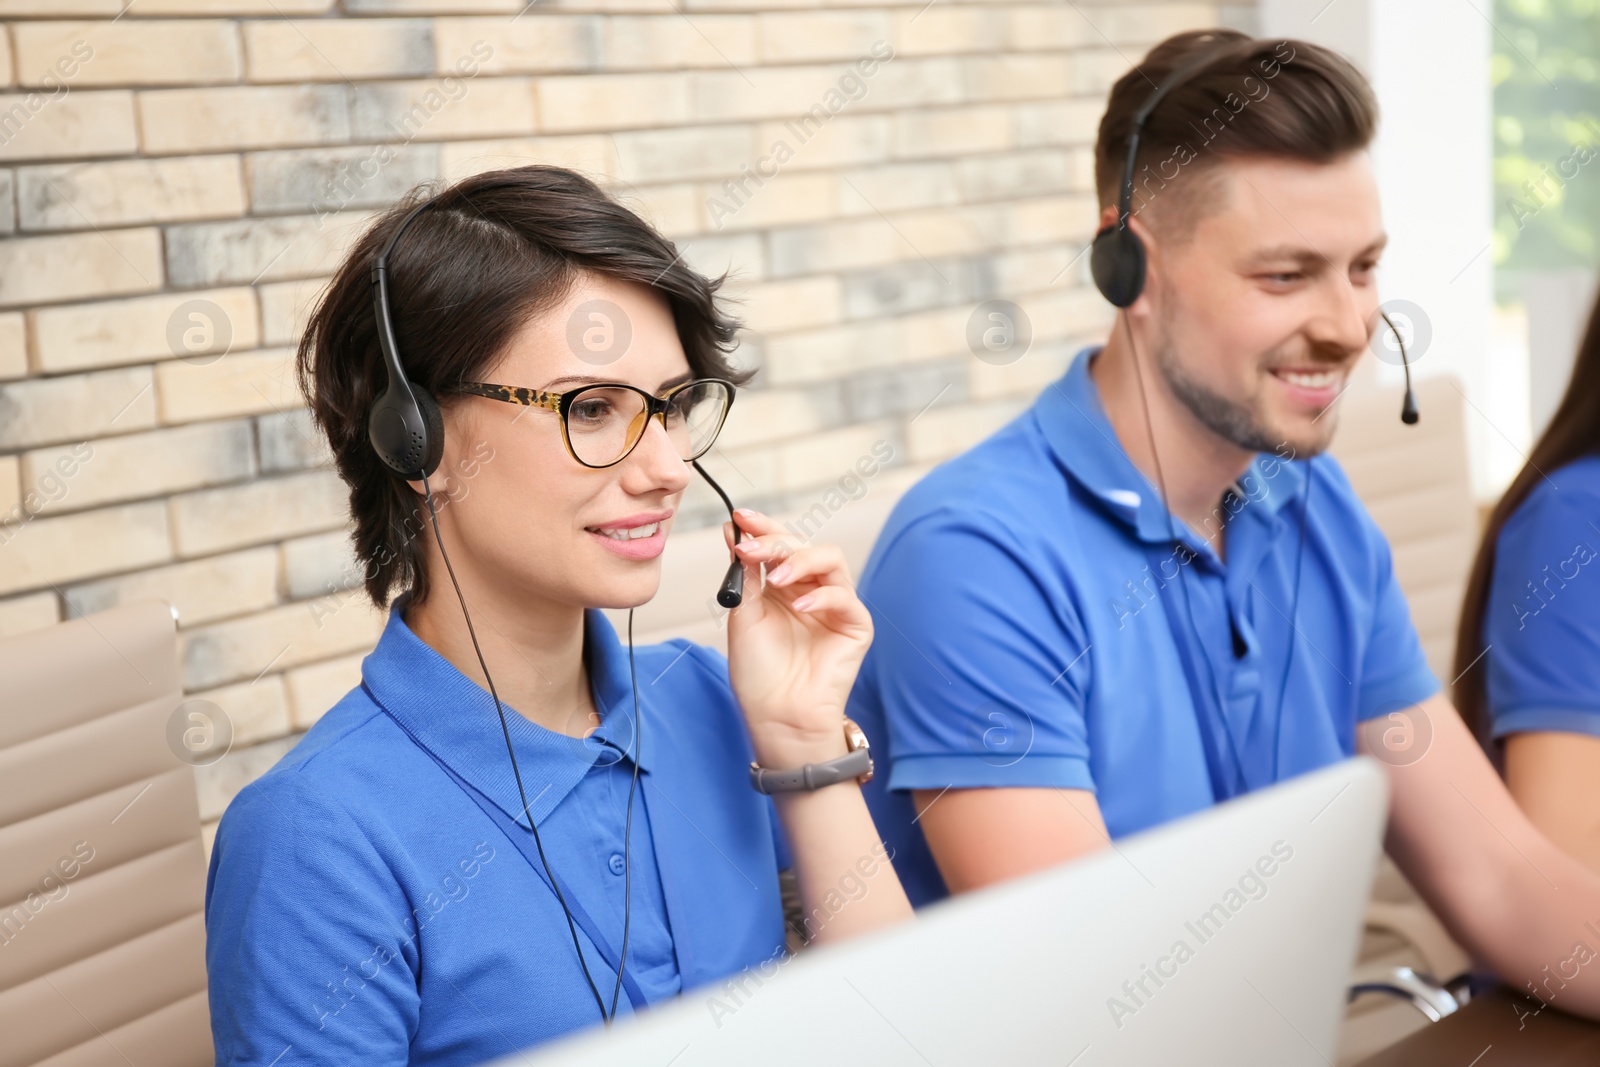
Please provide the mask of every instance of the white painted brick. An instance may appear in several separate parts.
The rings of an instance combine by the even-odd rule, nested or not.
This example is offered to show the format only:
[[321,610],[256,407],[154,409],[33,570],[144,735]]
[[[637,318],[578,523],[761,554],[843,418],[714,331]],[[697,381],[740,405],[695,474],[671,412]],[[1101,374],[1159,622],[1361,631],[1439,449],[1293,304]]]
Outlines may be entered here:
[[186,693],[186,699],[205,699],[221,710],[232,731],[232,746],[242,747],[283,738],[291,732],[290,714],[282,675],[270,674],[260,678],[207,690]]
[[20,378],[28,373],[25,318],[22,312],[0,313],[0,380]]
[[0,448],[18,449],[51,443],[73,441],[148,428],[155,424],[154,392],[150,367],[137,367],[79,375],[31,379],[0,385]]
[[291,712],[292,729],[307,730],[326,712],[361,682],[361,664],[367,653],[363,651],[291,670],[285,674]]
[[170,498],[173,538],[179,557],[188,558],[343,526],[348,520],[348,492],[343,482],[331,471],[316,470],[299,474],[261,479],[239,486],[202,490]]
[[477,76],[591,70],[598,64],[600,20],[593,16],[530,12],[530,17],[521,17],[509,23],[503,18],[439,18],[433,22],[434,47],[433,68],[439,74],[477,72]]
[[288,347],[232,354],[210,362],[168,361],[155,366],[156,397],[161,421],[168,425],[204,419],[256,414],[298,407],[304,403],[296,383],[294,369],[295,350]]
[[294,21],[275,19],[245,22],[243,29],[249,81],[260,82],[344,81],[375,78],[416,76],[430,73],[433,67],[432,31],[426,19],[321,19]]
[[33,352],[38,370],[55,373],[181,357],[193,361],[212,361],[231,349],[253,349],[260,341],[260,327],[254,291],[247,287],[164,293],[159,295],[48,308],[27,313],[33,338]]
[[440,174],[450,182],[487,171],[537,163],[559,166],[580,172],[601,183],[615,181],[620,170],[616,143],[612,137],[601,135],[568,135],[480,141],[447,142],[439,146]]
[[162,563],[171,558],[165,506],[159,500],[61,516],[32,519],[19,525],[0,526],[0,594],[39,589],[55,584]]
[[271,607],[278,602],[277,548],[268,546],[181,563],[68,587],[65,591],[68,617],[91,614],[152,597],[165,600],[179,610],[179,628],[186,628]]
[[311,603],[297,602],[241,618],[181,632],[180,653],[186,690],[252,678],[270,668],[281,670],[374,646],[386,617],[362,598],[352,598],[333,611],[313,611]]
[[137,100],[143,151],[153,154],[177,154],[247,148],[271,148],[331,144],[347,141],[351,135],[344,85],[298,85],[231,87],[142,91]]
[[253,436],[248,421],[206,423],[105,438],[92,443],[93,454],[82,456],[82,445],[48,447],[27,452],[22,457],[22,483],[24,491],[44,495],[50,486],[65,483],[67,491],[40,512],[50,514],[227,483],[251,477],[255,471]]
[[235,217],[245,212],[239,157],[230,155],[149,160],[129,160],[20,168],[16,171],[19,224],[26,231],[114,227],[147,223]]
[[20,22],[12,26],[17,54],[19,83],[24,86],[48,86],[65,77],[73,86],[135,86],[226,83],[237,80],[243,70],[236,23],[220,20],[147,21],[134,17],[107,22]]
[[42,629],[54,625],[58,620],[58,598],[52,590],[0,600],[0,637],[10,636]]
[[124,90],[102,91],[60,89],[53,94],[45,92],[0,94],[0,161],[57,159],[130,154],[137,149],[133,93]]
[[10,239],[0,244],[0,306],[14,306],[154,291],[162,286],[161,237],[156,229],[129,229]]

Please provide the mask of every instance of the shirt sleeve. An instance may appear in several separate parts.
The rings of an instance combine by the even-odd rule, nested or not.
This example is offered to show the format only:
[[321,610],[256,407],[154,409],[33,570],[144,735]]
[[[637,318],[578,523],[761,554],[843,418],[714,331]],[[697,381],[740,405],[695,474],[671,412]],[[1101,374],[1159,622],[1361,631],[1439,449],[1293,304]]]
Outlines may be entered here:
[[1440,692],[1441,685],[1428,663],[1409,611],[1409,605],[1395,575],[1390,545],[1340,472],[1334,490],[1347,492],[1368,546],[1372,594],[1371,628],[1361,660],[1356,717],[1359,722],[1414,706]]
[[[1093,789],[1084,711],[1088,664],[1081,620],[1063,590],[1047,590],[1027,549],[996,517],[943,510],[918,518],[880,549],[862,593],[873,616],[876,633],[862,682],[881,706],[889,743],[888,789],[897,790],[1003,786]],[[1049,558],[1035,550],[1032,559]]]
[[1493,736],[1498,737],[1521,731],[1557,731],[1600,735],[1600,559],[1600,497],[1586,493],[1540,490],[1517,510],[1501,531],[1482,631],[1486,649],[1487,696]]
[[279,1060],[304,1064],[406,1065],[420,1016],[414,916],[401,887],[347,811],[289,778],[259,784],[241,794],[224,814],[213,852],[206,893],[207,962],[211,1016],[217,1066],[265,1067]]

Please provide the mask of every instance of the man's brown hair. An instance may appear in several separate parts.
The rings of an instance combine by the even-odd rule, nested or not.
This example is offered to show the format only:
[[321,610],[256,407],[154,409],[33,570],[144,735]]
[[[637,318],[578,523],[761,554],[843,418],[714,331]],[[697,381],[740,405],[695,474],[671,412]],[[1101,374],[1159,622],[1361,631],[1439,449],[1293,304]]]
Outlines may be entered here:
[[1202,67],[1165,97],[1146,120],[1135,165],[1131,212],[1137,215],[1147,205],[1164,202],[1155,212],[1170,239],[1183,240],[1216,183],[1200,179],[1216,176],[1217,164],[1229,158],[1260,156],[1327,164],[1371,144],[1379,111],[1369,83],[1349,61],[1329,49],[1300,40],[1258,39],[1236,31],[1212,29],[1183,32],[1158,43],[1137,65],[1113,84],[1094,150],[1099,209],[1118,203],[1135,114],[1170,74],[1208,55]]

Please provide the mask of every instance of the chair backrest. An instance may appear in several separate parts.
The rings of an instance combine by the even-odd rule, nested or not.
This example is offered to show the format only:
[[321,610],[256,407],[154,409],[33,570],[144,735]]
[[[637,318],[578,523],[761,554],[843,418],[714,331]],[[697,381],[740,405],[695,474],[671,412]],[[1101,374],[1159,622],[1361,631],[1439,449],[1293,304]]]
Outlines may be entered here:
[[1457,622],[1466,581],[1478,543],[1480,526],[1471,484],[1465,423],[1466,402],[1455,378],[1440,375],[1416,382],[1420,421],[1408,427],[1399,420],[1402,390],[1358,379],[1344,399],[1332,451],[1392,548],[1396,576],[1404,593],[1431,669],[1445,684],[1451,680]]
[[205,869],[194,770],[176,755],[184,727],[174,621],[168,604],[148,600],[0,641],[4,709],[0,716],[0,1067],[45,1064],[55,1067],[197,1067],[213,1063],[204,964],[203,890]]

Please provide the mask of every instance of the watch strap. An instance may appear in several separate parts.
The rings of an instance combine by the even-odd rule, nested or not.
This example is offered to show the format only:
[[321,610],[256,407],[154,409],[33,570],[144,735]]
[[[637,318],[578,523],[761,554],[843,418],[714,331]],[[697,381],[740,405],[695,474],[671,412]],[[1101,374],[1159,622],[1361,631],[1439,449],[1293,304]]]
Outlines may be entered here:
[[752,762],[750,769],[750,780],[753,788],[764,794],[813,790],[865,775],[874,768],[869,750],[863,746],[843,756],[820,763],[811,763],[795,769],[781,770],[766,769]]

